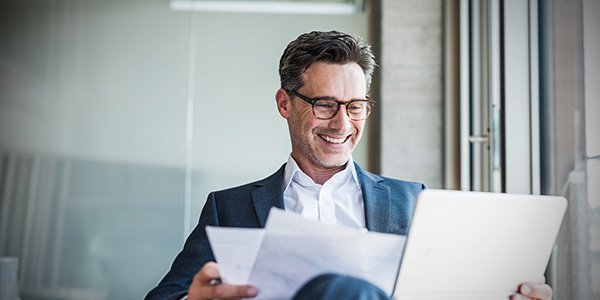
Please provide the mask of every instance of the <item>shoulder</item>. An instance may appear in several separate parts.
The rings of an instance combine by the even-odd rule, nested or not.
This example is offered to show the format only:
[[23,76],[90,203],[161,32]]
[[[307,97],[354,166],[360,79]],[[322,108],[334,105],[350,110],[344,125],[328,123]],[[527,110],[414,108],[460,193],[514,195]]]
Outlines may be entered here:
[[411,212],[417,201],[419,194],[426,188],[425,184],[418,182],[404,180],[398,179],[382,176],[374,175],[372,176],[377,176],[379,179],[379,185],[389,189],[392,201],[392,205],[396,205],[401,207],[404,209],[409,209]]
[[393,189],[407,190],[414,193],[418,193],[425,189],[426,185],[425,184],[420,182],[410,181],[398,179],[382,176],[378,176],[382,179],[381,183],[388,186]]
[[370,172],[362,170],[357,165],[357,172],[363,191],[363,195],[368,198],[371,194],[376,195],[378,194],[377,190],[384,190],[385,194],[389,195],[391,201],[391,205],[403,210],[407,210],[409,216],[410,212],[415,205],[419,195],[427,186],[423,183],[392,178],[374,174]]
[[380,189],[386,190],[392,198],[393,202],[403,206],[413,207],[419,195],[426,187],[426,185],[420,182],[410,181],[392,178],[375,174],[361,169],[358,165],[356,165],[357,173],[364,193],[367,194],[375,190]]
[[399,192],[403,192],[417,195],[423,190],[427,188],[425,184],[420,182],[410,181],[399,179],[392,178],[375,174],[365,170],[361,169],[360,166],[356,165],[357,173],[359,177],[362,181],[370,181],[390,188],[392,192],[396,193]]

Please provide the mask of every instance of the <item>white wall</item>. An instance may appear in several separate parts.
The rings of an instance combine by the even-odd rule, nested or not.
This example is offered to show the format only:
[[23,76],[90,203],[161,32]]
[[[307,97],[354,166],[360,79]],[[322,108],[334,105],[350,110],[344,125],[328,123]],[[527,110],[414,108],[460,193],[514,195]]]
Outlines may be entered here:
[[442,40],[441,34],[442,14],[442,2],[438,0],[417,1],[413,0],[382,0],[382,25],[381,42],[382,46],[381,63],[381,131],[381,163],[381,172],[387,176],[422,182],[433,188],[440,188],[442,184]]

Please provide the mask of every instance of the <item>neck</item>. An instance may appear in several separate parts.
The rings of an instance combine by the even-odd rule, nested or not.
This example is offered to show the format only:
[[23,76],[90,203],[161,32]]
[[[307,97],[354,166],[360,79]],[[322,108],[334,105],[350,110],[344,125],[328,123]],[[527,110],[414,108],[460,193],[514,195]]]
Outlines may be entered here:
[[297,159],[292,155],[297,164],[300,169],[316,183],[322,185],[334,175],[339,172],[345,169],[347,163],[341,166],[331,167],[316,166],[307,162],[302,161]]

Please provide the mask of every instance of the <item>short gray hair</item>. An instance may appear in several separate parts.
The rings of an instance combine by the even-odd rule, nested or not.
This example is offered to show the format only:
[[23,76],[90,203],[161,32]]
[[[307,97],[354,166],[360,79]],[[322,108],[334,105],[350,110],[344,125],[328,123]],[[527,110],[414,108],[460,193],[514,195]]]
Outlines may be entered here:
[[313,32],[302,34],[295,40],[289,43],[282,55],[279,65],[279,73],[282,88],[293,90],[301,88],[304,84],[302,74],[313,62],[325,62],[335,64],[340,64],[357,63],[361,68],[365,74],[367,91],[369,91],[372,75],[376,66],[375,57],[371,49],[370,45],[363,40],[338,31],[331,31],[327,32],[313,31]]

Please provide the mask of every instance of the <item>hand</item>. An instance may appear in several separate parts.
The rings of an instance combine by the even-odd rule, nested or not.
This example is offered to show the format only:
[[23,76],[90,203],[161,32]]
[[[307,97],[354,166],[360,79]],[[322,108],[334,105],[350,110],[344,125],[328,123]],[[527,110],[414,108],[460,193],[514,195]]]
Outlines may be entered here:
[[524,283],[519,286],[518,290],[518,294],[511,296],[510,300],[540,299],[541,300],[552,300],[552,289],[548,284],[543,283]]
[[188,299],[191,300],[214,299],[231,299],[252,298],[257,295],[257,290],[255,287],[247,285],[239,285],[221,284],[218,264],[214,262],[207,262],[194,277],[192,282],[188,290]]

